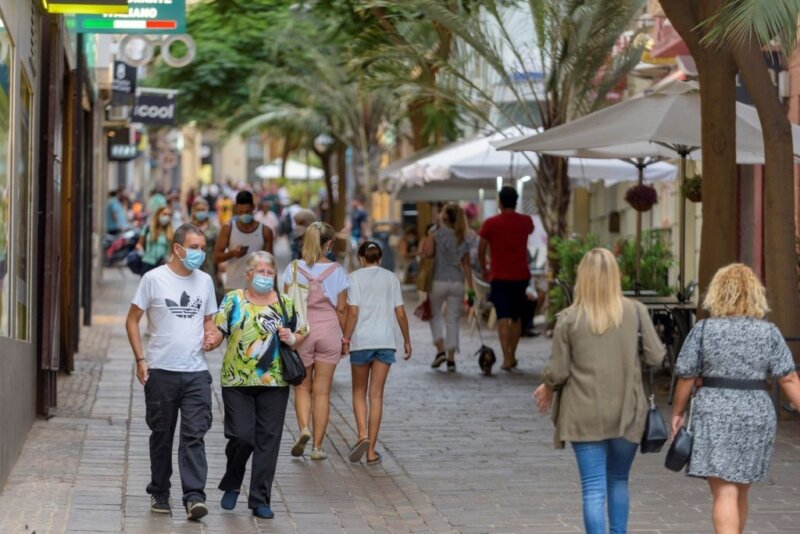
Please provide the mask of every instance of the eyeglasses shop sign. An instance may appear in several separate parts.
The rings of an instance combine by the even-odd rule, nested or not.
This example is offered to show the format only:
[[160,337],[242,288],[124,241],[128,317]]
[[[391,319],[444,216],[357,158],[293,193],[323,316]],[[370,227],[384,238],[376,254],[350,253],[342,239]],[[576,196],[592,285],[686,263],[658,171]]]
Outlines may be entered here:
[[133,111],[132,122],[147,124],[170,125],[176,125],[177,102],[176,98],[162,95],[148,94],[142,94],[137,96],[135,105]]

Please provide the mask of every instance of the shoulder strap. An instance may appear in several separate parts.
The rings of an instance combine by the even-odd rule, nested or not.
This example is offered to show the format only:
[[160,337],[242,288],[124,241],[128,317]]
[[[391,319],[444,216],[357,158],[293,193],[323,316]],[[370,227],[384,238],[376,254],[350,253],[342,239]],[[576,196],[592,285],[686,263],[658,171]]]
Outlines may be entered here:
[[332,265],[325,270],[323,272],[319,277],[319,281],[322,282],[332,274],[335,272],[339,265],[335,262],[333,262]]
[[278,291],[277,294],[279,304],[281,309],[283,325],[285,328],[285,326],[288,322],[288,316],[283,300],[281,296],[280,291]]
[[296,276],[298,272],[304,276],[309,282],[313,281],[317,281],[316,277],[314,277],[311,273],[300,267],[296,265],[295,268],[295,282],[296,280]]

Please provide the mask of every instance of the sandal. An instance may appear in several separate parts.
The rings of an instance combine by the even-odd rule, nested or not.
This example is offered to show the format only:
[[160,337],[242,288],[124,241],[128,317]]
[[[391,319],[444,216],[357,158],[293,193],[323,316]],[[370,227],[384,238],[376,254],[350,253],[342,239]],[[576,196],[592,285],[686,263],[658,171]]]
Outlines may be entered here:
[[369,445],[369,438],[363,438],[356,443],[349,451],[349,458],[350,462],[355,463],[359,462],[367,450]]
[[368,459],[366,463],[368,464],[366,465],[376,465],[381,463],[382,461],[382,456],[380,453],[376,453],[376,457],[374,459],[370,460]]

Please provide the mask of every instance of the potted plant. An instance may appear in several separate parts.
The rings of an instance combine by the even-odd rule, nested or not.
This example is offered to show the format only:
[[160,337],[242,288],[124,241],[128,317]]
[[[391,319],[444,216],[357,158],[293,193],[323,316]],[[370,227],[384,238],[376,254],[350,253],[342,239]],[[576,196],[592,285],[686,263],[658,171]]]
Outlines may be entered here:
[[637,184],[637,185],[630,187],[625,194],[625,199],[636,211],[645,212],[651,209],[658,201],[658,196],[656,190],[651,186],[643,184]]
[[686,199],[690,200],[692,202],[698,203],[702,201],[702,178],[700,174],[696,174],[685,178],[682,187],[682,192]]

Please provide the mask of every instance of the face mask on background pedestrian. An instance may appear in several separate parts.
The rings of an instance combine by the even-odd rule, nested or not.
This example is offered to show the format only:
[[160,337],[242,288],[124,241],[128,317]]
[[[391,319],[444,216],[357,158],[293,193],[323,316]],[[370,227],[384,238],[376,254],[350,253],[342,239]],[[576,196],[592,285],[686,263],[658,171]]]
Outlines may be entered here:
[[202,210],[204,211],[196,211],[194,214],[195,219],[201,222],[207,221],[208,217],[208,211]]
[[184,266],[185,267],[190,270],[195,270],[201,267],[204,262],[206,256],[205,251],[196,249],[187,249],[183,246],[179,245],[185,252],[185,256],[181,259]]
[[258,274],[254,274],[251,286],[257,293],[262,294],[268,293],[273,290],[274,286],[274,277],[271,277]]
[[167,214],[163,214],[159,216],[159,224],[162,226],[166,226],[171,222],[172,218],[172,216]]

